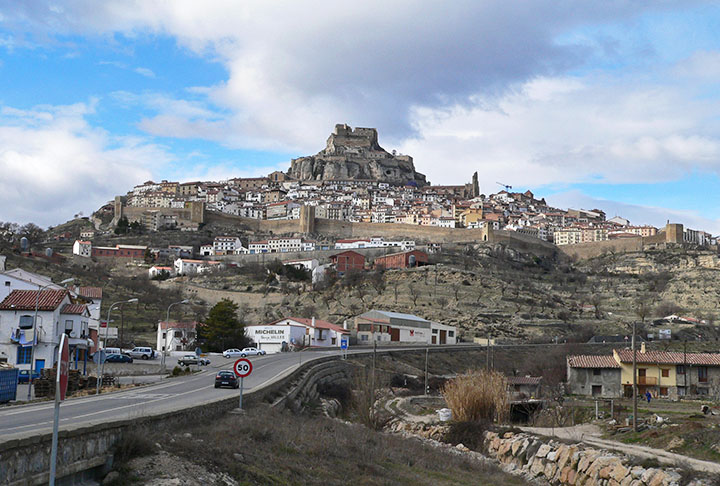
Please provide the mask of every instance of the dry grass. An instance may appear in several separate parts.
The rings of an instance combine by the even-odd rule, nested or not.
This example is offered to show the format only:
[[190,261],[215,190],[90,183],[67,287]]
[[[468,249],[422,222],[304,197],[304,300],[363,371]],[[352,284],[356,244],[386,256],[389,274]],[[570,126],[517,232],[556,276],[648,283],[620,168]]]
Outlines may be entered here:
[[503,374],[495,371],[479,370],[481,371],[469,371],[447,382],[443,388],[442,392],[446,402],[453,413],[453,420],[461,422],[503,422],[508,418],[510,409],[507,388],[507,380]]
[[[162,438],[161,443],[168,444],[169,452],[216,471],[226,472],[244,485],[400,485],[454,485],[476,484],[489,485],[518,485],[527,484],[523,479],[506,474],[494,465],[482,463],[429,446],[416,439],[410,439],[379,433],[359,425],[351,425],[335,420],[319,417],[293,415],[289,412],[262,407],[248,410],[244,416],[229,416],[207,423],[194,425]],[[185,432],[192,433],[191,439],[184,436]]]

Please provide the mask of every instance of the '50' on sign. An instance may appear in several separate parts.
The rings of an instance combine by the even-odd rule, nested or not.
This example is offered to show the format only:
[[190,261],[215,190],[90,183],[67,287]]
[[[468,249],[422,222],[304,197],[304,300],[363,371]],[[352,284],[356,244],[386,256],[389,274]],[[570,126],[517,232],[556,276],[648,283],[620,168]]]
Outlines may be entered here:
[[234,367],[234,371],[237,376],[242,378],[246,377],[250,375],[252,371],[252,363],[248,359],[244,358],[240,358],[235,362]]

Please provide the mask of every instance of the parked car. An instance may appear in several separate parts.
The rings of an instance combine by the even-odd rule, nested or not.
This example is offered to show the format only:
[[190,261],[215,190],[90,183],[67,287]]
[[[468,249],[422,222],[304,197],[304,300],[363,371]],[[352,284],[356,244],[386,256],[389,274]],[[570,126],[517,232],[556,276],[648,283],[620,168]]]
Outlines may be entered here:
[[133,358],[126,354],[111,353],[113,354],[108,354],[106,358],[106,362],[116,362],[125,363],[123,362],[131,363],[133,362]]
[[223,351],[223,356],[226,358],[241,357],[261,355],[265,355],[267,353],[263,350],[261,350],[254,347],[250,347],[244,348],[242,350],[234,348]]
[[215,381],[215,388],[219,388],[223,386],[228,386],[234,388],[239,388],[239,383],[237,377],[233,371],[225,370],[221,370],[216,374]]
[[150,358],[155,358],[156,354],[155,350],[149,347],[136,347],[126,353],[133,358],[139,358],[145,360],[152,359]]
[[[18,384],[29,383],[30,374],[30,370],[20,370],[18,376]],[[36,380],[41,377],[40,376],[40,372],[36,370],[33,370],[32,375],[32,380]]]
[[195,365],[209,365],[211,361],[207,358],[202,357],[192,354],[188,354],[178,359],[178,364],[186,366]]

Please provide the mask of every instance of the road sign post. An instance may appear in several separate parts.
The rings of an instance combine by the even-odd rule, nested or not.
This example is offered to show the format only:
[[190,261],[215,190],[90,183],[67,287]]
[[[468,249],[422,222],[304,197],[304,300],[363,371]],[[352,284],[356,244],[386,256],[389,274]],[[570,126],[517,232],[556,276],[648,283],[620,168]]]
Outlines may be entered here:
[[347,358],[348,343],[348,339],[346,336],[342,336],[340,342],[341,354],[344,360]]
[[239,409],[242,410],[242,405],[244,378],[245,377],[250,375],[252,371],[252,364],[249,359],[244,358],[240,358],[235,362],[234,367],[234,371],[236,376],[240,378],[240,386]]
[[57,457],[60,403],[65,399],[69,375],[69,347],[66,334],[62,334],[59,347],[56,374],[55,399],[53,430],[50,467],[50,472],[49,485],[54,486],[55,482]]

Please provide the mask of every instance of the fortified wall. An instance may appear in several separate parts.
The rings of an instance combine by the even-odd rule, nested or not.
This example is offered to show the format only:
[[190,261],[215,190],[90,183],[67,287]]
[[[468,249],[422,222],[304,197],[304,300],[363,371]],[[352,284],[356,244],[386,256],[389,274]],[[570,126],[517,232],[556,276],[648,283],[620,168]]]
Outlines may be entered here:
[[573,258],[582,259],[592,258],[611,253],[627,253],[640,252],[651,249],[660,249],[672,246],[685,245],[684,241],[683,232],[684,228],[682,224],[669,224],[663,230],[659,231],[656,235],[648,237],[622,238],[622,239],[557,246],[558,250],[567,255]]

